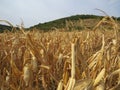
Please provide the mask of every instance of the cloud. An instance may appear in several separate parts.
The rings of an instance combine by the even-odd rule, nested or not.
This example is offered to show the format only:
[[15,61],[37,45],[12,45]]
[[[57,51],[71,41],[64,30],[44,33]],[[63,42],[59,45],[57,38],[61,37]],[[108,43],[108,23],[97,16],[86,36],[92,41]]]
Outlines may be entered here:
[[111,4],[114,4],[118,2],[120,2],[120,0],[109,0],[110,5]]

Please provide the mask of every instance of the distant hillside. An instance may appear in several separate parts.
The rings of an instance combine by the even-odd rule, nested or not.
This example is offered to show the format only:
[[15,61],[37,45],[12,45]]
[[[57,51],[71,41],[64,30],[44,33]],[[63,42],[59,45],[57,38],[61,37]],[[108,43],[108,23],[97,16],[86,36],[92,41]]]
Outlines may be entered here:
[[[104,16],[90,15],[74,15],[76,16],[72,16],[63,18],[48,22],[42,23],[40,23],[36,25],[32,26],[26,30],[36,29],[43,30],[43,31],[54,30],[55,28],[60,29],[64,28],[69,27],[69,29],[73,28],[78,30],[82,30],[87,28],[88,29],[92,29],[103,17]],[[0,32],[4,32],[4,30],[8,30],[11,31],[12,29],[12,27],[5,25],[0,24]],[[120,17],[117,18],[117,19],[119,22],[120,24]]]
[[17,31],[20,30],[18,27],[14,27],[14,31],[13,28],[13,27],[6,25],[0,24],[0,33],[3,33],[5,31],[10,31],[15,32],[17,29]]
[[0,32],[4,32],[4,30],[8,30],[11,31],[12,29],[12,27],[7,25],[4,25],[0,24]]
[[34,28],[42,30],[48,30],[54,28],[64,28],[66,25],[66,21],[73,21],[71,22],[77,21],[81,19],[83,20],[88,19],[96,19],[100,20],[103,16],[89,15],[74,15],[76,16],[72,16],[64,18],[63,18],[56,20],[44,23],[40,23],[37,25],[30,27],[30,29]]
[[[44,30],[45,31],[50,30],[54,28],[59,28],[57,29],[62,28],[66,27],[66,21],[69,21],[74,22],[82,20],[82,22],[83,26],[81,27],[77,27],[80,29],[84,28],[82,27],[93,28],[103,17],[104,16],[90,15],[74,15],[76,16],[72,16],[63,18],[48,22],[42,23],[40,23],[29,28],[31,29],[35,28],[36,29]],[[120,21],[120,17],[118,18],[116,19]]]

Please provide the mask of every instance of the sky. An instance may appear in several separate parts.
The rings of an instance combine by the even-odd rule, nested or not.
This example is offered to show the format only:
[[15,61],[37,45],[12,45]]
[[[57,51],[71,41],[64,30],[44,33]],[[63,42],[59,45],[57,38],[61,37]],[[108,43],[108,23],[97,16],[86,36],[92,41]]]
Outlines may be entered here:
[[[23,22],[25,27],[29,27],[37,24],[46,22],[61,18],[70,16],[74,15],[83,14],[91,14],[100,15],[104,15],[103,13],[95,9],[100,9],[106,12],[108,15],[113,16],[120,17],[120,0],[0,0],[0,20],[7,20],[13,24],[14,26],[19,25]],[[1,21],[0,24],[2,23]]]

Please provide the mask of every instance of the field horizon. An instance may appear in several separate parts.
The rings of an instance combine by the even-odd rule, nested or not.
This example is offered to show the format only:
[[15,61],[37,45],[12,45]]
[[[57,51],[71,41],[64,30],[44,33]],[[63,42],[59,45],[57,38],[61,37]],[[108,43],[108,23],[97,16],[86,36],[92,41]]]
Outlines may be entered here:
[[[30,26],[29,28],[25,28],[24,26],[24,22],[21,22],[22,25],[23,25],[24,29],[30,30],[32,29],[36,29],[44,31],[48,31],[54,29],[52,30],[57,29],[61,29],[66,27],[68,23],[73,22],[71,23],[78,22],[74,24],[82,24],[80,25],[76,26],[80,29],[78,30],[86,28],[91,29],[104,17],[106,16],[94,15],[87,14],[83,14],[79,15],[74,15],[67,17],[65,17],[58,19],[46,22],[37,24],[35,25]],[[5,30],[10,30],[10,32],[12,28],[9,24],[4,22],[4,20],[1,20],[0,23],[1,21],[5,23],[6,24],[0,24],[0,32],[3,32]],[[120,22],[120,17],[116,17],[112,16],[114,19],[118,21],[119,24]],[[20,25],[12,25],[17,28],[17,27],[22,26]],[[5,21],[7,21],[6,19]]]

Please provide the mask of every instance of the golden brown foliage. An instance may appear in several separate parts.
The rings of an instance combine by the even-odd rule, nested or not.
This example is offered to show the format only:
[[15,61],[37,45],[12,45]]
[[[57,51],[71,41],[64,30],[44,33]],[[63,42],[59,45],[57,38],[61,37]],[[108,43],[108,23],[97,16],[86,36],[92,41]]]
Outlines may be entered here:
[[38,31],[24,32],[26,31],[22,30],[20,32],[10,33],[12,32],[5,33],[1,33],[0,36],[0,84],[1,90],[57,90],[111,90],[117,90],[120,86],[120,38],[118,37],[120,33],[118,32],[118,28],[115,22],[110,18],[109,18],[112,25],[113,30],[105,30],[103,31],[99,30],[99,26],[103,23],[102,22],[106,21],[106,16],[103,21],[99,21],[101,22],[96,26],[94,31],[80,31],[82,32],[74,31],[70,32],[60,31],[55,31],[43,33]]

